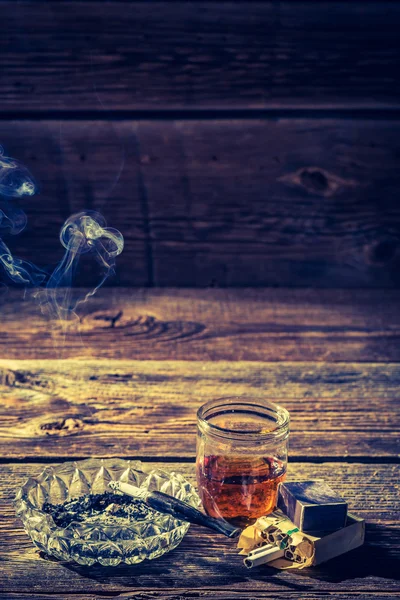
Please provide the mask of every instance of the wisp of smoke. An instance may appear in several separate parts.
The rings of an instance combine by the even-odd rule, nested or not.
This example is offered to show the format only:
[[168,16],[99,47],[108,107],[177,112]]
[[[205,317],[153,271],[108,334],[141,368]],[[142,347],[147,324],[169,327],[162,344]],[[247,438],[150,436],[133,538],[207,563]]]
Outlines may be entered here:
[[0,237],[0,262],[9,277],[16,283],[28,285],[39,285],[45,278],[45,274],[39,269],[27,261],[26,261],[13,257],[10,250]]
[[[5,242],[0,236],[0,265],[11,279],[17,284],[40,286],[47,279],[46,285],[35,291],[34,295],[39,301],[43,312],[51,318],[60,321],[61,329],[65,332],[66,321],[77,316],[75,312],[78,305],[84,302],[95,293],[113,271],[116,257],[122,252],[124,244],[123,236],[118,230],[107,227],[102,215],[94,211],[76,213],[67,219],[60,232],[60,240],[65,250],[63,258],[50,276],[27,261],[14,257]],[[21,163],[4,155],[4,151],[0,145],[0,235],[4,233],[11,235],[19,234],[25,227],[27,220],[24,212],[13,205],[10,200],[24,196],[32,196],[37,190],[36,184],[30,173]],[[93,289],[83,295],[78,288],[73,288],[75,276],[83,255],[95,260],[100,266],[98,281]]]
[[0,195],[10,197],[33,196],[37,191],[37,186],[30,172],[18,161],[12,158],[4,156],[4,150],[0,145]]
[[[95,211],[88,211],[74,214],[65,221],[60,233],[60,240],[65,249],[63,258],[48,280],[45,293],[45,300],[41,299],[41,304],[48,314],[54,318],[64,321],[74,314],[77,306],[92,296],[113,272],[115,264],[115,258],[123,251],[124,241],[122,234],[116,229],[107,227],[104,217]],[[79,294],[79,289],[73,289],[74,276],[80,261],[80,256],[89,254],[100,266],[101,273],[99,281],[95,287],[84,295]]]
[[[37,190],[37,186],[32,176],[26,168],[16,160],[5,156],[3,148],[0,145],[0,195],[4,197],[13,197],[32,196]],[[27,261],[14,257],[2,238],[0,238],[0,263],[3,267],[6,273],[15,283],[37,285],[43,282],[45,275],[42,271]],[[24,212],[20,209],[15,207],[7,200],[2,199],[0,210],[0,230],[12,235],[18,234],[25,228],[27,220]]]

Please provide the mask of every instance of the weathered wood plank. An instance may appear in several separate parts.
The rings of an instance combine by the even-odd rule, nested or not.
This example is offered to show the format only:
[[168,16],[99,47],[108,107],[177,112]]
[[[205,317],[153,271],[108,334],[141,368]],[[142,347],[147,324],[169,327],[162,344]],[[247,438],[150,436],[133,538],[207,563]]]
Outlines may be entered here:
[[[173,593],[184,598],[196,597],[200,589],[207,590],[205,598],[230,598],[267,598],[273,593],[310,598],[319,593],[347,595],[391,593],[399,590],[396,567],[400,544],[399,529],[395,522],[398,517],[398,481],[399,467],[394,465],[327,464],[290,464],[290,476],[302,479],[321,477],[330,482],[348,498],[351,508],[367,519],[367,538],[365,547],[347,555],[314,569],[301,572],[278,572],[265,567],[250,575],[237,555],[234,542],[218,536],[213,537],[208,531],[192,526],[187,536],[176,550],[156,561],[135,566],[110,569],[96,567],[88,569],[55,561],[46,560],[38,554],[13,513],[11,502],[16,489],[26,476],[39,473],[43,465],[1,465],[0,470],[0,500],[3,507],[1,525],[3,543],[0,547],[2,563],[1,584],[4,591],[10,593],[47,593],[50,588],[54,594],[128,593],[145,600],[158,596],[158,590],[168,598],[176,598]],[[194,465],[176,463],[169,465],[170,470],[179,470],[193,480]]]
[[[223,591],[216,589],[196,591],[192,589],[186,589],[178,588],[173,591],[168,591],[152,590],[146,587],[146,590],[133,591],[115,595],[115,593],[110,595],[102,593],[101,600],[151,600],[155,599],[160,600],[187,600],[195,598],[200,598],[206,600],[255,600],[254,591]],[[269,599],[279,597],[281,594],[289,600],[303,598],[310,600],[320,600],[320,594],[290,591],[291,592],[276,590],[272,592],[261,590],[257,590],[257,600]],[[351,600],[355,598],[363,598],[363,600],[390,600],[398,598],[398,592],[389,592],[383,591],[368,593],[363,591],[359,592],[341,592],[339,596],[341,600]],[[38,594],[5,593],[1,600],[56,600],[60,595]],[[92,594],[79,594],[79,600],[99,600],[99,596]],[[76,600],[76,594],[63,594],[63,600]]]
[[179,591],[182,586],[194,589],[218,587],[226,591],[252,591],[255,598],[259,589],[273,591],[287,588],[309,593],[314,592],[324,593],[398,591],[397,571],[399,551],[393,548],[393,543],[399,545],[399,530],[395,526],[383,525],[367,527],[368,544],[351,555],[343,556],[306,572],[278,572],[268,567],[251,575],[242,564],[232,543],[223,539],[212,541],[211,537],[193,526],[183,543],[174,552],[164,556],[151,564],[147,562],[133,567],[119,567],[114,569],[101,567],[84,568],[77,565],[63,564],[40,557],[25,533],[21,533],[21,540],[12,530],[12,536],[15,541],[14,549],[7,544],[8,555],[3,562],[2,584],[4,591],[16,591],[36,593],[53,589],[54,593],[95,591],[100,592],[145,591],[147,587]]
[[[147,187],[153,252],[154,280],[158,285],[167,285],[172,281],[179,286],[219,285],[224,286],[278,285],[325,287],[395,287],[399,284],[400,262],[400,206],[398,202],[399,177],[398,163],[392,143],[397,147],[398,142],[384,124],[371,121],[354,122],[329,120],[317,121],[291,121],[283,119],[273,123],[261,121],[247,122],[244,126],[239,122],[204,122],[201,129],[194,123],[176,124],[181,136],[179,145],[171,143],[169,158],[171,171],[184,152],[184,162],[172,181],[167,178],[174,199],[171,203],[165,202],[162,191],[164,182],[155,175],[159,173],[157,161],[142,166]],[[157,132],[155,136],[143,139],[142,152],[157,157]],[[216,135],[211,151],[210,141]]]
[[[57,122],[0,122],[0,139],[8,153],[24,162],[38,178],[43,193],[22,203],[29,218],[27,231],[9,240],[11,251],[49,269],[63,256],[58,232],[68,215],[87,208],[101,210],[111,225],[121,230],[126,240],[125,250],[117,261],[117,276],[109,282],[114,285],[227,286],[276,285],[326,287],[396,287],[400,285],[400,221],[398,151],[400,121],[384,121],[313,119],[279,120],[115,122],[67,122],[61,124]],[[76,279],[78,285],[94,285],[98,280],[97,272],[90,263]]]
[[193,457],[195,452],[195,431],[196,411],[204,401],[221,396],[244,395],[274,399],[284,404],[291,413],[291,456],[296,457],[398,457],[400,364],[344,363],[301,363],[141,361],[87,360],[0,361],[1,395],[3,410],[0,422],[0,453],[11,458],[97,455]]
[[398,107],[400,86],[398,73],[400,10],[395,2],[281,2],[277,5],[273,2],[99,2],[94,9],[93,2],[15,2],[11,0],[0,7],[7,30],[0,38],[0,84],[1,110],[77,110],[187,108],[286,107],[377,106]]
[[[145,591],[141,588],[137,590],[116,595],[101,592],[101,600],[191,600],[200,598],[204,600],[255,600],[255,591],[222,590],[216,589],[198,590],[179,588],[173,590],[155,590],[146,587]],[[310,600],[320,600],[321,596],[318,592],[314,593],[279,590],[272,591],[257,589],[257,600],[272,599],[282,596],[288,600],[296,600],[300,598]],[[349,600],[361,598],[365,600],[394,600],[398,598],[398,591],[391,592],[381,590],[370,593],[363,591],[339,592],[338,597],[342,600]],[[56,600],[60,598],[59,594],[38,593],[40,594],[31,593],[27,594],[23,593],[6,592],[2,596],[2,600]],[[99,600],[99,596],[95,594],[79,594],[79,600]],[[62,600],[76,600],[78,595],[63,593]]]
[[[54,358],[55,346],[63,358],[115,358],[149,360],[200,360],[335,361],[400,361],[400,292],[392,290],[347,290],[247,289],[170,290],[109,288],[100,290],[77,310],[80,320],[68,323],[63,340],[57,327],[48,322],[32,296],[13,290],[0,297],[1,322],[0,341],[0,358],[41,359]],[[82,290],[82,298],[88,290]]]

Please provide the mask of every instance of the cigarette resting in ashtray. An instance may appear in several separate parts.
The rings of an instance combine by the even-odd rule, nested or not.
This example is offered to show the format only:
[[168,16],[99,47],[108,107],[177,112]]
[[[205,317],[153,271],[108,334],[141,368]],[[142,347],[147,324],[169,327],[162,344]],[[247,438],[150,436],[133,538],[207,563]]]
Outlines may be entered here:
[[142,501],[152,508],[158,511],[169,514],[176,518],[192,523],[209,528],[230,538],[238,537],[242,533],[240,529],[221,519],[217,519],[204,514],[192,506],[174,497],[159,491],[144,490],[128,483],[112,481],[108,485],[114,490],[119,491]]

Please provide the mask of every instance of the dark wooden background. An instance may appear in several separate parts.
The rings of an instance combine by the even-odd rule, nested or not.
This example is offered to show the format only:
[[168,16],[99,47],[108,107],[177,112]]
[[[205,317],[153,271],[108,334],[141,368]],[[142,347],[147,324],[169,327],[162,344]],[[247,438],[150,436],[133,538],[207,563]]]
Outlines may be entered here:
[[[198,2],[0,1],[0,142],[9,154],[25,162],[40,181],[41,194],[23,203],[30,221],[24,233],[8,242],[14,254],[50,268],[62,254],[57,233],[68,214],[86,208],[97,208],[125,235],[126,247],[110,285],[141,286],[243,286],[399,287],[400,277],[400,2],[345,2]],[[90,270],[84,270],[76,283],[90,285],[96,281]]]
[[[67,216],[83,209],[99,209],[127,241],[113,280],[79,309],[79,319],[52,325],[21,288],[1,294],[0,351],[0,596],[1,600],[125,598],[202,599],[292,599],[393,600],[399,596],[398,466],[400,357],[400,290],[400,268],[400,1],[200,1],[0,0],[0,145],[31,168],[41,186],[40,194],[21,202],[30,219],[25,232],[6,241],[16,255],[51,269],[63,255],[57,234]],[[176,551],[150,563],[117,569],[85,568],[43,559],[23,530],[12,505],[16,489],[28,475],[35,475],[47,464],[91,456],[140,457],[149,464],[184,473],[194,482],[196,408],[211,398],[233,394],[258,395],[284,403],[292,415],[289,476],[301,479],[324,478],[347,499],[352,510],[368,521],[365,547],[312,570],[279,572],[262,569],[249,576],[232,545],[194,527]],[[252,286],[260,289],[146,289],[152,286]],[[75,283],[93,287],[99,278],[87,267]]]

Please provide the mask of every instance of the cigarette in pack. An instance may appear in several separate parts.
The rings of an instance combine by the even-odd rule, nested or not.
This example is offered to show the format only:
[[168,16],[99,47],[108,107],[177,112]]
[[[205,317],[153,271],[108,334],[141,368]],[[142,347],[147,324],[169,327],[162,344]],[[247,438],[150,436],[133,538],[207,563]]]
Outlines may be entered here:
[[297,550],[296,546],[292,545],[290,545],[285,551],[284,557],[288,560],[298,563],[305,563],[307,559],[308,558],[300,554]]
[[279,558],[283,557],[285,553],[283,549],[281,549],[276,546],[272,544],[269,544],[253,550],[248,555],[244,560],[245,566],[250,569],[269,562]]

